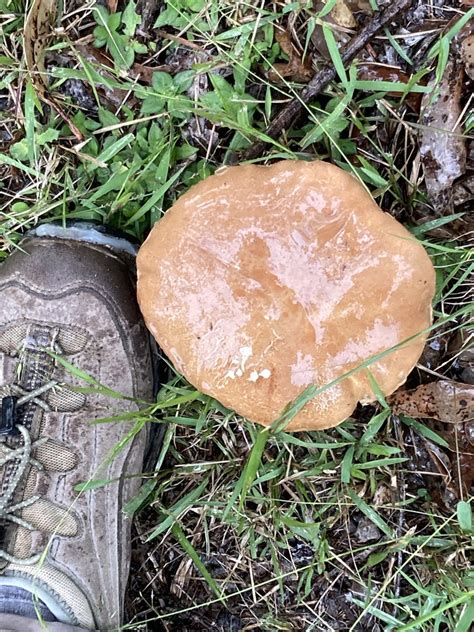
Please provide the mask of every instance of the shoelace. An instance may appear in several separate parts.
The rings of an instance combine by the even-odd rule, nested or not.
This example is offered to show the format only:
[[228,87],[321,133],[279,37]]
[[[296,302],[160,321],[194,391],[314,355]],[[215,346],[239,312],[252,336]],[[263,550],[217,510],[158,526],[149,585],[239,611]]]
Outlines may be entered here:
[[[10,461],[17,462],[15,474],[4,491],[0,495],[0,520],[12,522],[31,531],[35,530],[33,525],[19,517],[16,513],[38,501],[40,497],[36,495],[19,503],[10,504],[12,498],[26,471],[28,466],[34,466],[40,471],[44,469],[42,464],[31,456],[32,451],[48,441],[48,437],[32,441],[30,433],[24,425],[16,423],[14,427],[21,435],[23,439],[23,444],[15,448],[11,448],[5,445],[5,436],[0,438],[0,457],[0,467],[4,466]],[[46,411],[50,410],[48,404],[39,397],[57,385],[57,381],[51,381],[29,393],[16,384],[11,385],[9,390],[13,394],[22,396],[16,401],[16,407],[20,407],[30,402],[34,403]],[[40,560],[42,554],[37,554],[26,559],[20,559],[0,549],[0,558],[7,562],[24,565],[34,564]]]

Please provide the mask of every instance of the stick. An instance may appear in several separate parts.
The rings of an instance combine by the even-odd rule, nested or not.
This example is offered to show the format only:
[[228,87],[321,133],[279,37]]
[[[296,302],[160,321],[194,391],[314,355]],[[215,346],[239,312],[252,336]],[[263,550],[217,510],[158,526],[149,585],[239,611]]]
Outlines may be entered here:
[[[287,129],[297,122],[301,115],[306,104],[317,96],[337,75],[335,67],[326,65],[317,72],[308,84],[301,92],[298,98],[294,98],[291,102],[280,111],[270,124],[265,133],[269,137],[273,139],[279,136],[283,130]],[[346,64],[354,58],[365,46],[377,31],[383,27],[389,22],[400,12],[407,8],[413,0],[396,0],[383,11],[375,14],[368,24],[343,47],[340,52],[343,63]],[[242,160],[249,160],[257,157],[264,151],[267,141],[258,140],[230,161],[235,162]]]

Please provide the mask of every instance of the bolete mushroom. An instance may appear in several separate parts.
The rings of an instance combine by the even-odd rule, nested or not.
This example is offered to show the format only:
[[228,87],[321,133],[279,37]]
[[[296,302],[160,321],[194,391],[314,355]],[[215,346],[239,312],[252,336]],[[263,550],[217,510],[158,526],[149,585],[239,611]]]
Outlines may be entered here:
[[[138,253],[138,299],[147,325],[166,355],[193,385],[249,419],[268,426],[308,385],[327,385],[377,354],[383,354],[368,367],[377,385],[386,396],[402,384],[420,356],[433,318],[431,306],[436,279],[431,261],[421,244],[397,221],[378,207],[366,190],[352,175],[326,162],[283,161],[269,166],[242,165],[223,169],[189,189],[155,226]],[[291,431],[327,428],[338,424],[350,416],[358,402],[368,403],[377,399],[366,368],[361,368],[310,400],[286,427]]]

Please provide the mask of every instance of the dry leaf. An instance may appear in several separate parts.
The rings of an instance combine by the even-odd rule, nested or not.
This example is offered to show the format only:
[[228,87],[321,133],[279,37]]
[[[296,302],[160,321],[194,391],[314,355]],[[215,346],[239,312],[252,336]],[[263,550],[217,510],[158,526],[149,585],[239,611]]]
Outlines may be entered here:
[[137,0],[136,8],[136,12],[141,18],[141,22],[137,34],[139,36],[147,37],[151,35],[154,21],[158,8],[164,3],[160,0]]
[[386,485],[380,484],[377,488],[373,496],[372,502],[375,507],[379,507],[385,505],[389,505],[393,503],[394,497],[393,492]]
[[47,83],[46,78],[46,72],[44,62],[44,52],[50,41],[52,36],[53,28],[57,13],[57,5],[56,0],[34,0],[25,22],[24,35],[24,48],[27,66],[32,81],[36,89],[40,94],[44,94]]
[[57,13],[57,0],[34,0],[25,22],[24,35],[24,49],[26,60],[26,65],[33,85],[38,95],[59,114],[68,125],[77,140],[83,140],[83,136],[77,127],[58,105],[47,94],[47,74],[44,62],[45,52],[53,36],[53,31]]
[[468,76],[474,81],[474,33],[464,39],[461,44],[461,57],[463,61],[465,67],[465,71]]
[[432,83],[430,91],[424,95],[422,102],[422,109],[420,139],[420,152],[425,175],[425,183],[428,195],[435,209],[445,211],[452,207],[452,183],[465,172],[466,164],[466,143],[458,124],[461,112],[461,106],[460,102],[464,77],[463,66],[457,58],[452,58],[447,64],[442,80],[438,86]]
[[[322,18],[323,21],[341,27],[333,29],[333,34],[339,45],[343,45],[348,41],[350,37],[344,30],[346,26],[340,22],[345,22],[352,25],[346,28],[355,28],[357,24],[351,10],[345,0],[338,1],[330,13]],[[312,34],[311,39],[314,47],[324,59],[330,60],[330,56],[321,24],[317,24]],[[313,3],[314,10],[316,13],[322,10],[325,4],[324,0],[314,0]],[[337,13],[334,15],[334,10]],[[352,20],[348,17],[351,16]]]
[[402,413],[412,417],[432,418],[447,423],[462,423],[472,421],[474,417],[474,385],[467,384],[446,380],[439,381],[420,386],[413,390],[399,391],[389,400],[394,412],[398,414]]
[[281,31],[276,34],[276,38],[282,50],[290,59],[287,63],[274,63],[272,69],[268,71],[267,76],[269,80],[275,83],[279,82],[283,78],[288,77],[296,81],[303,82],[307,82],[312,78],[313,74],[311,63],[308,57],[303,61],[297,50],[291,41],[291,37],[287,31]]
[[369,0],[346,0],[348,6],[353,13],[359,13],[372,14],[373,10],[370,4]]
[[336,4],[329,14],[335,24],[339,25],[339,26],[351,29],[356,27],[357,23],[355,19],[351,10],[345,0],[336,0]]
[[192,572],[193,567],[193,563],[191,558],[185,557],[181,562],[171,583],[170,588],[170,593],[178,597],[179,598],[183,596],[184,590],[189,582]]

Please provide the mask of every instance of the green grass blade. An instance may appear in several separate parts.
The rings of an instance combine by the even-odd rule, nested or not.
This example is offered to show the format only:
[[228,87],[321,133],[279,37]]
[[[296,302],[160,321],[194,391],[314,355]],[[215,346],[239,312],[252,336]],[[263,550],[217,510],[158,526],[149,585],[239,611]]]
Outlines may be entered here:
[[348,81],[346,71],[339,50],[337,43],[331,28],[327,23],[322,23],[322,27],[323,33],[331,58],[331,60],[343,85],[347,85]]
[[218,598],[223,597],[217,584],[205,566],[191,543],[178,523],[175,523],[171,530],[178,542],[185,552],[191,559],[211,589]]
[[206,488],[209,480],[206,477],[201,483],[184,496],[171,507],[167,509],[163,508],[163,512],[166,516],[147,538],[147,541],[150,541],[173,526],[173,525],[179,518],[181,514],[194,504],[194,502],[198,500]]
[[401,414],[400,419],[405,425],[413,427],[419,434],[439,445],[445,448],[449,448],[449,444],[443,437],[439,436],[436,432],[432,430],[427,426],[416,420],[408,416]]
[[341,481],[346,484],[350,482],[351,476],[351,470],[353,462],[354,451],[355,449],[353,445],[348,448],[348,449],[345,453],[341,465]]
[[245,502],[247,494],[253,483],[256,477],[261,464],[261,458],[271,431],[267,428],[266,428],[258,431],[255,442],[252,448],[241,476],[242,482],[240,500],[240,506],[242,507]]
[[36,163],[37,155],[37,150],[35,136],[35,110],[36,94],[32,83],[29,78],[26,83],[25,94],[25,133],[27,145],[29,162],[32,167]]
[[471,590],[457,598],[441,605],[433,610],[416,619],[410,623],[402,626],[397,629],[397,632],[405,632],[418,630],[419,626],[434,618],[445,611],[467,602],[471,602],[474,597],[474,590]]
[[469,630],[472,630],[472,626],[474,621],[474,599],[467,603],[459,620],[453,632],[469,632]]
[[391,538],[394,537],[393,533],[393,529],[387,524],[379,514],[362,499],[352,490],[348,488],[347,492],[350,497],[359,510],[367,517],[386,535]]
[[151,210],[179,178],[186,167],[183,166],[172,176],[155,192],[151,196],[143,206],[125,223],[125,227],[129,226],[145,216],[147,212]]

